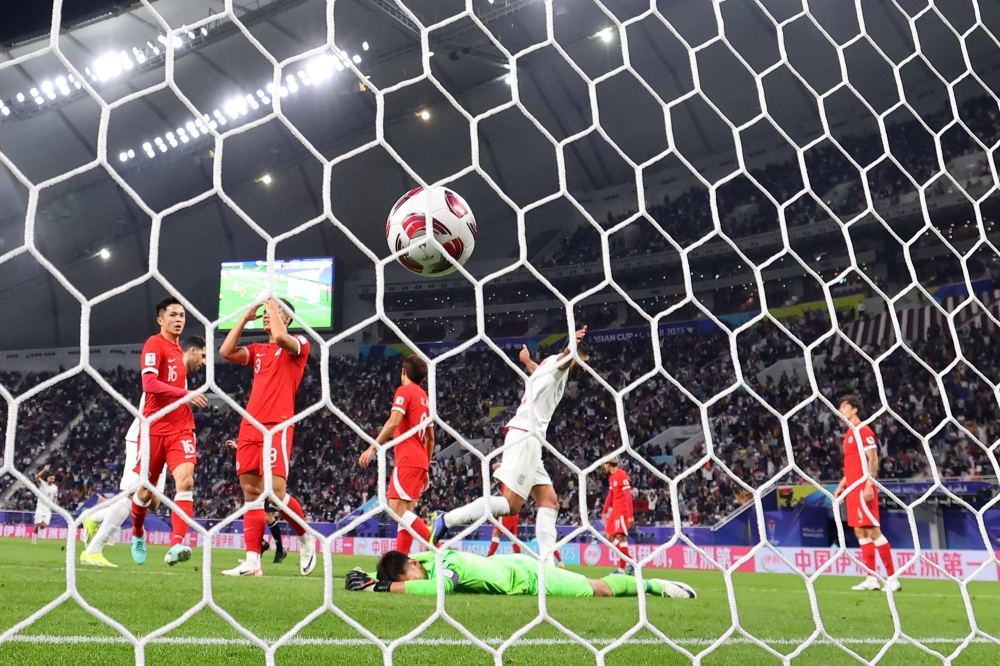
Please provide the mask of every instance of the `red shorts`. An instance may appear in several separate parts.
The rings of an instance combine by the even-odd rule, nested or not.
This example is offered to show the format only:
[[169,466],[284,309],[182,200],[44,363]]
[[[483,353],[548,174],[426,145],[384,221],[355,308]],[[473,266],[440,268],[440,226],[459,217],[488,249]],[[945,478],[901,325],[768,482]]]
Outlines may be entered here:
[[[249,473],[253,473],[260,477],[264,476],[265,463],[263,459],[264,453],[264,434],[250,423],[244,421],[241,425],[237,440],[236,459],[236,470],[237,476]],[[286,479],[290,465],[292,447],[294,431],[294,426],[289,426],[284,430],[274,433],[271,440],[270,465],[272,475]]]
[[878,498],[878,489],[874,487],[874,496],[871,502],[865,502],[863,495],[865,484],[861,484],[847,495],[846,502],[848,525],[852,527],[875,527],[880,526],[880,518]]
[[627,535],[629,531],[628,522],[628,518],[625,514],[616,512],[613,510],[606,524],[605,529],[606,533],[610,535],[625,534]]
[[[150,457],[149,468],[149,482],[155,486],[158,482],[165,463],[171,473],[178,466],[185,463],[197,463],[196,439],[193,431],[179,431],[165,435],[150,435],[149,453]],[[142,436],[140,432],[138,447],[137,463],[133,471],[139,474],[142,461]]]
[[417,467],[398,467],[394,466],[389,481],[387,492],[387,499],[400,499],[406,501],[413,501],[419,499],[422,493],[424,485],[428,478],[428,470]]
[[500,521],[504,528],[516,536],[517,534],[519,519],[519,514],[512,515],[501,517]]

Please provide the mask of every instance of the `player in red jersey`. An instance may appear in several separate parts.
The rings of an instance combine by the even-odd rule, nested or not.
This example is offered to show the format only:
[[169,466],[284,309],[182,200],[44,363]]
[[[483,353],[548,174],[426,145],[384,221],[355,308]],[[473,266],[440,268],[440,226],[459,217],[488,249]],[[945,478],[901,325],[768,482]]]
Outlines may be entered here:
[[[146,340],[141,355],[141,377],[145,400],[142,416],[150,417],[168,406],[177,405],[174,409],[149,423],[149,484],[156,486],[165,463],[174,479],[176,492],[173,502],[184,514],[172,513],[171,547],[165,557],[165,562],[171,565],[191,559],[191,549],[182,543],[189,527],[182,514],[193,517],[193,475],[197,457],[193,414],[188,402],[202,408],[207,405],[207,397],[187,390],[187,372],[203,368],[205,361],[205,340],[196,336],[187,339],[183,351],[178,342],[186,323],[186,310],[174,297],[168,297],[157,303],[156,310],[160,332]],[[132,498],[133,535],[131,553],[135,563],[141,565],[147,560],[144,520],[153,495],[147,487],[140,487]],[[139,473],[143,457],[143,438],[140,430],[138,459],[134,471]]]
[[[628,474],[620,468],[617,458],[604,463],[602,467],[608,475],[609,489],[602,512],[602,516],[605,521],[605,530],[609,541],[625,556],[629,557],[628,538],[628,533],[634,524],[632,491]],[[620,559],[617,572],[632,575],[633,571],[632,565],[628,565],[624,559]]]
[[[862,559],[869,572],[865,580],[851,588],[855,590],[879,590],[881,585],[873,574],[876,566],[876,550],[882,560],[888,576],[892,576],[895,571],[890,544],[880,530],[878,492],[872,480],[877,478],[879,467],[877,445],[874,433],[868,425],[862,425],[859,413],[862,406],[859,398],[853,395],[846,395],[841,400],[839,411],[855,427],[862,443],[864,463],[855,439],[855,428],[850,428],[845,435],[843,447],[844,467],[844,476],[836,489],[835,496],[839,497],[848,487],[864,478],[865,464],[871,477],[852,489],[846,497],[848,525],[853,527],[862,551]],[[901,587],[898,579],[890,579],[882,590],[898,591]]]
[[[429,542],[430,532],[425,523],[413,511],[417,501],[429,484],[429,465],[435,445],[434,428],[430,420],[428,396],[420,384],[427,375],[427,364],[417,355],[410,355],[402,362],[401,385],[395,392],[389,417],[375,440],[379,447],[419,425],[419,430],[395,446],[394,453],[395,459],[387,493],[388,507],[402,519],[397,532],[396,550],[409,555],[414,537],[403,526],[408,526],[417,534]],[[359,464],[366,468],[375,456],[378,450],[376,445],[372,445],[361,454]]]
[[[252,365],[254,376],[246,411],[267,429],[271,429],[295,416],[295,398],[309,358],[310,342],[306,336],[288,334],[287,327],[292,319],[274,299],[264,302],[263,328],[269,337],[268,343],[239,344],[244,327],[258,318],[259,305],[252,306],[228,334],[220,348],[220,355],[227,360],[242,365]],[[264,434],[245,418],[241,424],[236,444],[236,469],[246,504],[254,503],[264,492],[264,471],[268,466],[272,472],[273,495],[305,524],[305,517],[299,502],[286,492],[287,478],[290,465],[294,428],[291,424],[273,434],[269,460],[264,460]],[[226,576],[262,576],[261,548],[266,522],[265,510],[261,507],[248,509],[243,517],[246,558],[237,567],[221,572]],[[299,536],[300,574],[308,576],[314,569],[317,562],[315,538],[286,513],[281,513]],[[295,310],[286,300],[282,306],[291,312]]]

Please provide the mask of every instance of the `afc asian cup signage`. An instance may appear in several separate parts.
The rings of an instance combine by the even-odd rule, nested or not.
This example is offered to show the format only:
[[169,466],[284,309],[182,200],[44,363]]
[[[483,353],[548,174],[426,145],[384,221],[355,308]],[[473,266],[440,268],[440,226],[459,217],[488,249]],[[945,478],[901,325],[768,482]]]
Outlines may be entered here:
[[597,543],[589,543],[586,547],[583,553],[584,562],[589,566],[596,566],[601,560],[602,551],[601,546]]

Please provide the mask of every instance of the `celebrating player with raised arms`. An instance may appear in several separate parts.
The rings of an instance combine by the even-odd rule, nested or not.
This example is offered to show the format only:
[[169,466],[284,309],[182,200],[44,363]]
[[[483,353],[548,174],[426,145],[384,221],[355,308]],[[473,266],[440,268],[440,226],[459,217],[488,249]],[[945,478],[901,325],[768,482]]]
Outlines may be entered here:
[[[546,435],[548,426],[563,395],[570,376],[577,377],[583,369],[571,355],[568,345],[560,354],[550,356],[535,364],[527,347],[523,348],[519,357],[530,375],[522,400],[514,416],[505,426],[505,447],[500,466],[494,473],[494,477],[504,484],[503,496],[484,497],[444,514],[436,513],[431,530],[432,542],[437,544],[452,526],[473,522],[484,515],[503,516],[518,514],[522,506],[530,495],[537,505],[536,536],[541,556],[551,562],[557,541],[556,523],[558,508],[558,497],[542,461],[542,440]],[[576,335],[578,357],[585,362],[589,360],[590,348],[583,340],[587,329],[585,325]]]
[[[609,540],[624,556],[629,557],[627,534],[634,524],[632,491],[628,474],[620,468],[617,458],[603,464],[603,468],[608,475],[609,489],[602,512],[602,516],[605,521],[605,531]],[[632,574],[632,565],[626,565],[625,559],[620,559],[618,569],[619,573]]]
[[[844,463],[844,476],[836,489],[835,496],[839,497],[848,487],[864,478],[864,467],[868,467],[870,478],[850,491],[846,498],[848,525],[853,527],[862,551],[862,560],[869,573],[866,579],[851,588],[857,591],[881,589],[878,580],[873,574],[876,566],[876,550],[880,556],[886,568],[887,576],[892,576],[895,571],[890,544],[880,530],[878,492],[872,480],[877,478],[879,466],[876,439],[871,427],[861,424],[860,414],[861,406],[860,399],[852,394],[842,397],[839,412],[855,427],[860,436],[864,453],[864,462],[859,452],[858,444],[855,440],[855,428],[850,428],[845,435],[843,447]],[[888,580],[883,590],[898,591],[901,587],[898,579]]]
[[[500,555],[488,558],[475,554],[448,550],[442,554],[443,567],[438,568],[434,552],[425,552],[409,556],[392,550],[381,557],[374,575],[356,569],[348,573],[345,580],[346,589],[353,591],[391,592],[400,594],[437,595],[437,578],[442,576],[445,594],[462,593],[512,595],[539,595],[538,562],[528,555]],[[587,597],[638,596],[638,581],[631,576],[609,575],[599,580],[589,579],[582,574],[546,565],[544,573],[545,595],[557,597]],[[671,598],[692,599],[697,597],[695,590],[685,583],[652,578],[643,580],[645,593]]]
[[58,494],[58,488],[55,484],[56,479],[55,475],[51,474],[44,478],[49,469],[49,465],[45,465],[35,477],[41,496],[36,497],[36,506],[34,516],[34,523],[31,540],[31,544],[36,544],[39,531],[46,529],[51,522],[52,513],[51,508],[42,500],[43,496],[55,504]]
[[[263,329],[269,336],[268,342],[239,346],[244,326],[258,318],[259,305],[252,306],[228,334],[220,348],[220,356],[232,362],[243,365],[252,365],[254,376],[246,411],[269,430],[295,415],[295,398],[309,358],[310,342],[306,336],[288,334],[287,327],[292,320],[272,298],[264,302]],[[273,481],[273,494],[304,522],[305,518],[300,503],[285,491],[290,466],[294,429],[291,424],[273,435],[270,459],[264,460],[264,434],[245,418],[241,423],[236,446],[236,469],[245,500],[248,504],[257,500],[264,491],[265,464],[271,468]],[[224,576],[262,576],[261,553],[266,521],[264,508],[247,510],[243,517],[246,559],[236,567],[222,572]],[[313,571],[317,563],[315,540],[299,523],[282,514],[299,536],[300,574],[307,575]],[[285,309],[295,311],[289,303],[283,302]]]
[[[426,525],[414,512],[417,501],[429,484],[429,464],[435,445],[434,427],[430,420],[428,396],[420,384],[427,375],[427,364],[416,355],[410,355],[402,361],[401,384],[394,394],[390,415],[375,440],[380,446],[416,427],[421,428],[405,440],[397,444],[394,449],[395,460],[387,492],[388,507],[401,518],[403,524],[409,526],[425,540],[430,541],[430,533]],[[401,525],[397,532],[396,550],[409,555],[413,540],[412,535]],[[372,445],[362,453],[358,463],[363,467],[367,467],[377,453],[377,447]]]
[[[160,332],[147,340],[141,353],[141,375],[145,401],[142,414],[148,418],[167,407],[181,401],[174,409],[149,423],[149,483],[157,485],[165,463],[174,479],[176,492],[174,501],[178,508],[189,517],[193,516],[194,470],[197,458],[193,413],[187,402],[203,408],[207,405],[207,397],[187,391],[187,371],[197,369],[204,365],[205,353],[202,339],[200,354],[187,358],[178,341],[186,323],[186,311],[176,298],[168,297],[157,303],[156,310]],[[136,564],[144,564],[147,555],[144,521],[153,496],[149,489],[142,487],[133,495],[131,510],[133,524],[132,557]],[[191,549],[183,544],[189,525],[176,511],[172,517],[171,547],[164,560],[171,565],[191,559]],[[138,473],[142,462],[142,439],[140,434],[138,455],[134,471]]]

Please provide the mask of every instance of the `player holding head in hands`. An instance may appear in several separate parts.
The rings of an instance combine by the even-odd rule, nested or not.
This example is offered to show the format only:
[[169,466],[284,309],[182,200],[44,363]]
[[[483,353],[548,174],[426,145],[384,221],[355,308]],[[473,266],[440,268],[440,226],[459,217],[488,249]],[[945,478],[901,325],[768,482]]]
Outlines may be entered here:
[[[556,524],[558,507],[558,497],[549,476],[542,463],[542,440],[546,435],[549,423],[563,395],[570,376],[577,377],[583,369],[572,356],[568,345],[561,354],[549,356],[538,363],[534,362],[527,347],[523,347],[519,357],[529,373],[528,384],[515,415],[505,426],[505,445],[510,445],[503,451],[501,465],[493,474],[504,486],[502,497],[485,497],[443,514],[436,512],[431,530],[433,543],[443,539],[452,526],[471,523],[486,514],[501,516],[518,514],[529,496],[533,498],[537,506],[536,537],[541,556],[551,563],[557,540]],[[590,348],[583,340],[587,330],[585,326],[576,332],[577,354],[584,363],[590,359]]]
[[[614,458],[603,464],[603,469],[608,475],[609,490],[602,512],[602,516],[605,521],[605,530],[609,541],[625,556],[629,557],[628,541],[627,537],[630,529],[634,526],[633,505],[632,491],[628,474],[620,468],[618,459]],[[617,573],[630,574],[634,573],[632,565],[628,565],[624,559],[620,559]]]
[[32,545],[37,544],[37,538],[40,531],[46,529],[51,522],[52,513],[50,507],[42,500],[43,496],[54,503],[58,500],[58,489],[55,484],[56,478],[54,474],[45,475],[51,466],[45,465],[38,473],[35,478],[41,495],[36,498],[36,506],[34,516],[34,525],[31,540]]
[[[186,323],[186,311],[176,298],[167,297],[156,305],[157,321],[161,331],[146,341],[141,353],[141,368],[142,388],[145,395],[143,415],[148,418],[170,405],[178,406],[149,424],[149,484],[156,486],[165,464],[173,477],[176,491],[174,502],[183,514],[173,512],[171,545],[164,561],[171,565],[191,559],[191,549],[182,543],[188,531],[188,524],[182,515],[193,516],[194,471],[197,460],[193,413],[188,403],[204,408],[207,404],[207,397],[187,390],[187,372],[194,372],[205,365],[205,342],[200,338],[190,338],[195,351],[189,354],[182,349],[178,341]],[[153,494],[148,488],[142,487],[133,495],[131,508],[133,532],[131,553],[135,564],[144,564],[147,555],[144,522]],[[134,471],[138,473],[142,463],[142,436],[140,431],[137,460]]]
[[[438,569],[434,552],[423,552],[410,557],[393,550],[382,556],[373,575],[356,568],[345,576],[345,588],[352,591],[387,592],[415,595],[437,595],[437,578],[442,577],[445,594],[462,593],[512,595],[539,595],[539,569],[537,561],[526,555],[499,555],[489,558],[477,554],[447,550],[442,553],[443,567]],[[611,574],[599,580],[589,579],[582,574],[546,565],[544,587],[547,596],[570,597],[587,597],[638,596],[638,582],[634,577]],[[642,583],[647,594],[680,599],[693,599],[697,597],[696,590],[684,583],[646,577]]]
[[[873,483],[878,474],[879,466],[876,438],[870,426],[861,425],[860,411],[862,406],[859,397],[846,394],[841,400],[839,411],[856,428],[861,440],[863,455],[859,453],[859,446],[855,439],[855,428],[850,428],[845,435],[843,444],[844,476],[836,489],[835,496],[839,497],[848,487],[864,478],[864,470],[866,465],[871,477],[850,491],[846,498],[848,525],[853,527],[861,549],[863,562],[870,572],[866,579],[851,589],[859,591],[881,589],[878,580],[873,574],[876,566],[876,550],[880,556],[886,568],[887,576],[891,576],[895,572],[890,544],[880,530],[878,492]],[[898,591],[901,587],[898,579],[888,580],[883,590]]]
[[[414,512],[416,502],[429,484],[429,464],[435,445],[434,427],[430,420],[428,395],[420,385],[427,375],[427,365],[419,356],[411,355],[403,360],[399,386],[394,395],[389,417],[376,438],[379,447],[416,427],[420,429],[394,447],[395,460],[387,492],[388,507],[403,520],[397,531],[396,550],[409,555],[414,537],[402,525],[407,525],[425,540],[430,541],[430,533],[426,525]],[[372,445],[362,453],[358,463],[366,468],[377,454],[377,445]]]
[[[288,334],[287,327],[292,319],[273,298],[264,302],[263,327],[269,338],[268,342],[239,346],[240,338],[245,326],[258,318],[259,305],[252,306],[236,323],[220,347],[220,356],[232,362],[253,367],[253,381],[246,411],[266,428],[270,429],[294,416],[296,395],[309,358],[310,342],[306,336]],[[290,465],[294,427],[288,426],[273,435],[270,459],[264,460],[264,434],[245,418],[241,424],[236,444],[236,469],[245,500],[248,504],[257,500],[264,491],[265,465],[269,466],[273,476],[273,494],[304,522],[305,518],[300,503],[286,492],[286,482]],[[266,522],[264,508],[254,508],[243,514],[244,534],[247,551],[245,560],[236,567],[222,572],[224,576],[262,576],[261,549]],[[299,523],[282,514],[298,535],[300,550],[300,574],[307,575],[313,571],[317,563],[315,540]],[[282,301],[285,310],[295,311],[289,303]]]

